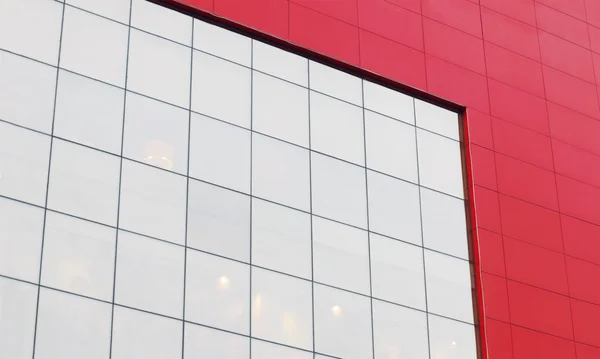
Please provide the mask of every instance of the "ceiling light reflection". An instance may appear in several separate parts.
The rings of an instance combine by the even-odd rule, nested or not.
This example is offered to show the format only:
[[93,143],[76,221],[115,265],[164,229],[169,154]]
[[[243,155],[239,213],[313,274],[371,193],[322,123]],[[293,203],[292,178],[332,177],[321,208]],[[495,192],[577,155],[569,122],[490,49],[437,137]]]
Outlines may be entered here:
[[342,312],[341,306],[335,305],[331,308],[332,313],[336,316],[341,316]]
[[228,289],[230,285],[230,281],[228,277],[226,276],[221,276],[219,279],[219,287],[222,289]]

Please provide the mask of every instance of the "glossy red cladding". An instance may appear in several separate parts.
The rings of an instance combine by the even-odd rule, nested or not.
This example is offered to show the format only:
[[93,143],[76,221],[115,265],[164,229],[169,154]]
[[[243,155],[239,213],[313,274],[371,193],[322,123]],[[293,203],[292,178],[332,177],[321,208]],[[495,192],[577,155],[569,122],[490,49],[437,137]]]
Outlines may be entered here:
[[476,265],[483,353],[482,359],[600,359],[600,82],[600,0],[180,0],[184,5],[258,31],[331,58],[465,106],[468,175]]

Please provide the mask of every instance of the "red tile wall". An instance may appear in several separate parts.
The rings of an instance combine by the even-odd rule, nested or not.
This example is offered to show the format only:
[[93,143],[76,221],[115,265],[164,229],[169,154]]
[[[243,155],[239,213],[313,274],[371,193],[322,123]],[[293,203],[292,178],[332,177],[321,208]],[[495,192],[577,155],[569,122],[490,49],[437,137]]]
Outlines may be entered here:
[[482,312],[483,359],[597,359],[600,355],[600,0],[178,0],[188,5],[347,63],[466,106],[466,137],[468,150],[469,194],[473,215],[472,228],[477,248],[478,282]]

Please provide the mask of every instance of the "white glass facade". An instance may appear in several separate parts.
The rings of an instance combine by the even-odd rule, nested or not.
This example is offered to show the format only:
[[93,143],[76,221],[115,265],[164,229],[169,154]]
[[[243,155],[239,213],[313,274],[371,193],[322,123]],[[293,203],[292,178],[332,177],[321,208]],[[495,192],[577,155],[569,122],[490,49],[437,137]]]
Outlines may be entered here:
[[245,359],[477,359],[458,114],[267,44],[141,0],[0,0],[0,359],[172,359],[176,358]]

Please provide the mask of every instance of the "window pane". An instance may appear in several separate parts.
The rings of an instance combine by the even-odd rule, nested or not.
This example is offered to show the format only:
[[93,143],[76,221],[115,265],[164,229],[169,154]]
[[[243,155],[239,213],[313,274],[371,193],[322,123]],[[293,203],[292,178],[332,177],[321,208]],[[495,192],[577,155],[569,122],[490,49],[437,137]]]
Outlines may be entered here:
[[115,225],[117,218],[119,182],[120,161],[118,157],[60,140],[56,139],[53,142],[52,158],[48,199],[48,207],[63,212],[110,225]]
[[0,248],[0,274],[28,281],[37,283],[39,276],[39,268],[43,227],[44,213],[43,209],[21,203],[16,201],[0,198]]
[[187,255],[186,286],[186,320],[205,325],[248,335],[249,331],[249,304],[250,276],[249,266],[238,262],[228,260],[193,250],[188,250]]
[[148,1],[140,0],[133,0],[132,4],[131,25],[132,26],[146,31],[186,45],[191,46],[192,34],[192,18],[175,11],[173,11],[162,6],[154,4]]
[[111,304],[109,304],[48,289],[41,288],[40,293],[35,352],[35,357],[41,359],[78,359],[82,358],[91,359],[109,359],[110,353]]
[[359,227],[366,228],[367,223],[366,200],[365,172],[364,168],[333,159],[323,155],[312,153],[312,203],[313,213],[319,215]]
[[250,197],[242,194],[194,180],[190,180],[189,195],[188,230],[187,245],[190,247],[246,262],[250,260]]
[[304,351],[270,343],[258,340],[252,340],[252,359],[257,359],[313,359],[313,354],[310,352]]
[[183,308],[184,258],[184,248],[175,245],[136,235],[119,230],[115,291],[115,302],[128,306],[174,317],[181,317]]
[[416,99],[415,100],[416,124],[419,128],[423,128],[454,139],[459,141],[459,121],[458,114],[435,105]]
[[434,315],[429,315],[429,326],[431,358],[458,359],[477,359],[477,350],[475,340],[474,326],[468,324],[457,322],[449,319],[438,317]]
[[460,147],[460,143],[419,129],[417,133],[420,185],[427,187],[461,198],[464,198],[462,166]]
[[305,147],[308,147],[309,126],[308,117],[309,110],[308,91],[307,89],[259,72],[253,72],[253,78],[252,129],[259,132]]
[[120,216],[120,227],[129,230],[179,244],[183,244],[185,240],[186,200],[186,178],[166,171],[124,160],[122,171]]
[[362,83],[361,79],[330,67],[313,61],[309,61],[310,77],[310,88],[315,90],[351,103],[360,106],[363,104]]
[[249,359],[249,338],[213,329],[187,323],[185,325],[185,338],[184,359],[197,359],[202,358],[213,359]]
[[319,282],[368,295],[370,291],[368,244],[367,232],[317,217],[313,217],[314,280]]
[[32,353],[34,336],[38,287],[2,277],[0,277],[0,346],[2,349],[2,354],[7,358],[32,358]]
[[411,124],[415,124],[413,98],[399,92],[377,84],[367,81],[363,81],[364,91],[364,96],[365,108],[396,119]]
[[286,143],[257,134],[253,134],[252,165],[252,194],[263,198],[306,211],[310,208],[309,151]]
[[229,124],[196,114],[192,114],[190,146],[190,176],[246,193],[250,193],[250,162],[251,158],[250,131]]
[[253,47],[252,51],[253,57],[253,68],[258,70],[297,84],[306,87],[308,86],[308,63],[307,59],[302,57],[280,49],[258,41],[253,41]]
[[122,0],[104,0],[100,1],[94,0],[65,0],[66,3],[95,13],[115,20],[124,23],[128,23],[130,14],[130,3]]
[[365,160],[363,123],[363,111],[361,108],[315,92],[311,92],[310,97],[310,117],[311,149],[364,166]]
[[252,267],[252,336],[308,350],[312,350],[312,295],[310,282]]
[[189,112],[185,110],[142,96],[131,93],[127,93],[124,133],[124,141],[123,156],[158,167],[184,174],[187,174]]
[[251,39],[247,37],[217,26],[199,20],[195,20],[194,25],[194,48],[225,59],[235,62],[248,67],[251,66]]
[[[374,335],[375,358],[398,359],[410,358],[413,359],[429,359],[428,336],[428,331],[426,317],[426,313],[379,301],[373,300],[373,307]],[[439,357],[431,357],[436,359]]]

